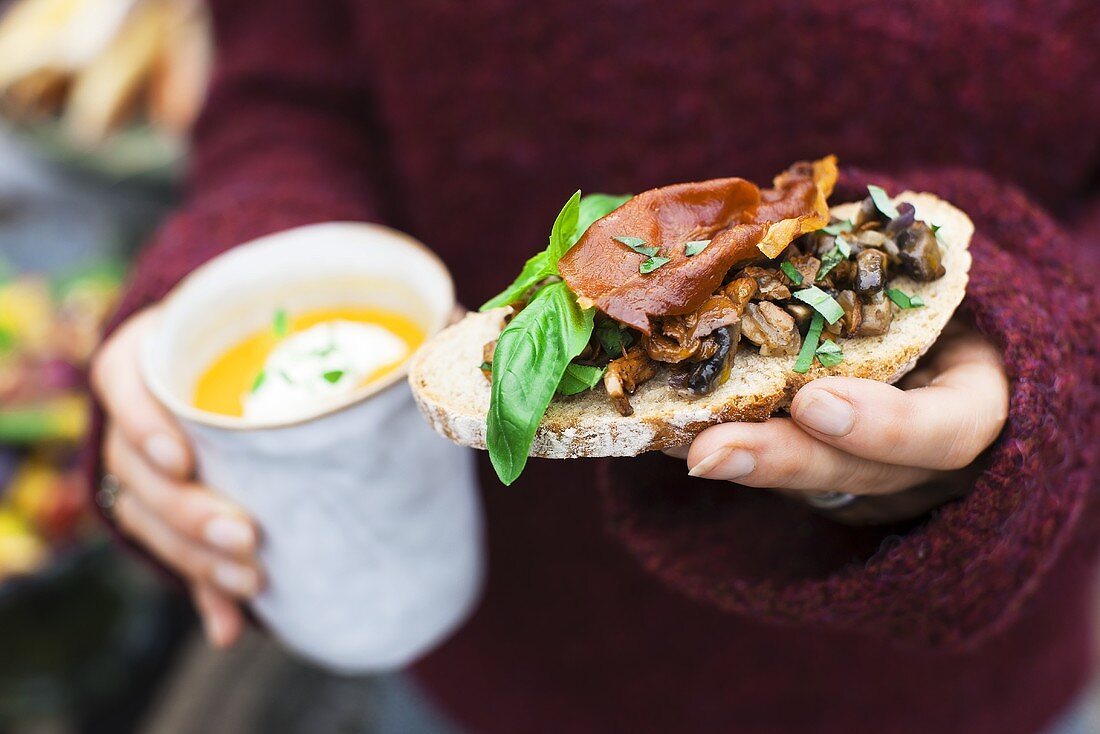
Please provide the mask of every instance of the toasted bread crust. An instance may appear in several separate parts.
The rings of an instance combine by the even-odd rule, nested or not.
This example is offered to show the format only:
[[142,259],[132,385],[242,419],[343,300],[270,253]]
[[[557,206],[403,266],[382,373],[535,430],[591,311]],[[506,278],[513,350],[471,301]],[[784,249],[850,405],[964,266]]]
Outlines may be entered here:
[[[845,360],[833,369],[816,365],[806,374],[792,372],[793,357],[762,357],[755,349],[741,348],[728,381],[711,395],[696,399],[685,398],[668,389],[666,367],[630,397],[635,413],[629,417],[619,415],[600,386],[579,396],[554,398],[536,434],[530,455],[549,458],[625,456],[686,444],[709,425],[734,421],[761,422],[788,405],[799,388],[811,380],[828,375],[852,376],[892,383],[901,378],[933,344],[964,297],[971,260],[967,249],[975,227],[965,213],[931,194],[904,192],[895,199],[915,205],[917,218],[940,226],[939,237],[944,254],[945,277],[924,284],[904,277],[893,278],[890,285],[924,299],[925,307],[896,312],[889,333],[881,337],[862,337],[843,340]],[[506,309],[472,314],[429,341],[411,360],[409,380],[418,405],[437,432],[462,445],[484,449],[490,386],[480,370],[483,345],[499,335]],[[832,213],[842,219],[854,215],[858,202],[833,207]]]

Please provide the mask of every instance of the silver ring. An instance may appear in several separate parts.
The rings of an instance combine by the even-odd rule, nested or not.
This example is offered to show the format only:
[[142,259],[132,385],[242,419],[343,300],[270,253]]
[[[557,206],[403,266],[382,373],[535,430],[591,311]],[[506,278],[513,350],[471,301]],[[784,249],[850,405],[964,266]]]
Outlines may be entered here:
[[112,514],[117,503],[122,490],[122,486],[120,481],[117,476],[107,473],[101,478],[98,489],[94,497],[96,505],[100,508],[107,514]]
[[831,511],[844,508],[854,503],[857,499],[857,495],[849,493],[837,492],[823,492],[807,495],[805,501],[812,507],[816,509]]

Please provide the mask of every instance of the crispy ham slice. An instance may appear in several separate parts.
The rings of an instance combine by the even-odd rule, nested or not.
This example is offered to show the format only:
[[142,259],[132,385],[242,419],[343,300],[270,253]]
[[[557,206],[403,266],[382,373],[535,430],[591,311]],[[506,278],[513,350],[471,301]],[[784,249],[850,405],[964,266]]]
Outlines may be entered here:
[[[798,235],[824,227],[830,219],[826,202],[838,175],[834,156],[814,162],[799,162],[774,179],[774,188],[762,192],[754,183],[736,177],[660,187],[638,195],[610,214],[595,222],[557,264],[561,275],[584,308],[595,307],[617,321],[649,334],[651,318],[695,312],[719,286],[730,268],[764,255],[775,257]],[[645,257],[614,238],[618,237],[641,238],[647,247],[659,247],[658,256],[669,258],[669,262],[645,275],[638,270]],[[695,256],[685,255],[685,242],[710,239],[709,244]]]

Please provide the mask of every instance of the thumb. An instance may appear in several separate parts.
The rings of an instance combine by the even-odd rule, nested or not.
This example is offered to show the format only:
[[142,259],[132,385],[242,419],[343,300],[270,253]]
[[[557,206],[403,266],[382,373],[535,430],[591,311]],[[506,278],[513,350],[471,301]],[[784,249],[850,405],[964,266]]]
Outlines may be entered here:
[[119,429],[130,444],[145,455],[151,464],[169,476],[181,479],[188,477],[193,470],[193,458],[188,442],[174,419],[156,400],[145,386],[139,367],[139,349],[142,338],[155,323],[156,307],[140,313],[129,320],[103,345],[93,362],[91,373],[92,388],[110,419]]

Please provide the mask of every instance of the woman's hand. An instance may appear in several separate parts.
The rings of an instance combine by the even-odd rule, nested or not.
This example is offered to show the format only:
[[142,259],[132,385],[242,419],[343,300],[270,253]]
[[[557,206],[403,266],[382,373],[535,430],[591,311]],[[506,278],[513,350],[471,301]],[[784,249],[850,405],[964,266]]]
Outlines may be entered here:
[[236,600],[249,598],[259,591],[263,581],[254,555],[257,544],[257,531],[247,516],[238,508],[192,481],[193,457],[180,428],[145,388],[138,366],[138,345],[154,314],[155,307],[136,315],[119,328],[99,351],[93,363],[91,377],[93,389],[107,414],[104,454],[106,469],[117,478],[121,487],[113,514],[123,532],[186,580],[210,641],[219,648],[233,644],[243,630],[243,616]]
[[878,522],[912,518],[971,487],[974,476],[971,465],[998,436],[1007,418],[1009,384],[996,349],[972,329],[953,322],[927,357],[900,383],[903,389],[871,380],[842,377],[819,378],[800,389],[791,403],[791,418],[773,418],[764,423],[731,423],[711,427],[697,437],[685,455],[692,476],[731,481],[747,486],[774,489],[804,496],[809,493],[836,492],[870,496],[837,513],[838,519],[853,522]]

